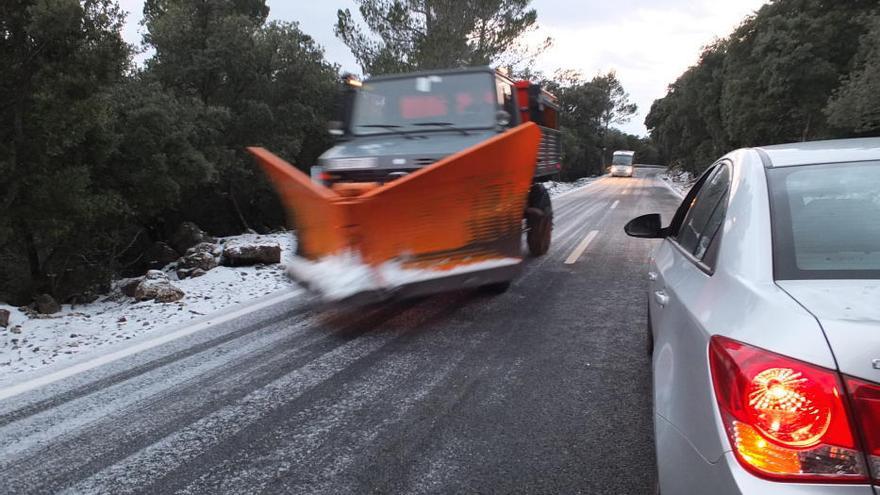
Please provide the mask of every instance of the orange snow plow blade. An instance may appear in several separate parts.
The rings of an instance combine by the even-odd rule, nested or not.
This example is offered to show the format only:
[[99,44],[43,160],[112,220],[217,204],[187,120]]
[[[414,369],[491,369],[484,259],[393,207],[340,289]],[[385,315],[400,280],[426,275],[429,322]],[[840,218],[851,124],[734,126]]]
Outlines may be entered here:
[[[535,170],[540,131],[533,123],[526,123],[394,181],[378,186],[365,187],[360,195],[351,195],[351,189],[341,194],[311,181],[309,177],[265,149],[249,148],[271,180],[279,195],[301,243],[299,255],[309,260],[317,261],[341,254],[353,255],[367,266],[375,268],[390,262],[399,263],[402,268],[430,274],[425,279],[442,278],[467,265],[475,269],[467,272],[474,282],[462,284],[459,277],[449,286],[421,292],[431,292],[472,285],[484,279],[474,276],[481,266],[496,267],[491,261],[506,260],[518,265],[521,258],[521,238],[523,213]],[[506,269],[503,280],[491,279],[488,283],[510,280],[516,274]]]

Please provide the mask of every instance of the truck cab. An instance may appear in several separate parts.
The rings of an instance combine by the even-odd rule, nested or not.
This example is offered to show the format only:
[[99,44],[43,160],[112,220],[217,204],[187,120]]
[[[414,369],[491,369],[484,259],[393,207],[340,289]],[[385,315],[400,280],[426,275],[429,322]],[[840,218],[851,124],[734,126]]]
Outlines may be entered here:
[[318,159],[320,181],[328,186],[350,183],[384,184],[486,140],[525,121],[535,121],[542,129],[542,141],[535,174],[536,182],[548,179],[560,169],[560,152],[556,113],[558,108],[552,95],[527,81],[515,82],[500,72],[486,66],[375,77],[362,82],[351,79],[347,80],[340,119],[336,124],[337,144]]

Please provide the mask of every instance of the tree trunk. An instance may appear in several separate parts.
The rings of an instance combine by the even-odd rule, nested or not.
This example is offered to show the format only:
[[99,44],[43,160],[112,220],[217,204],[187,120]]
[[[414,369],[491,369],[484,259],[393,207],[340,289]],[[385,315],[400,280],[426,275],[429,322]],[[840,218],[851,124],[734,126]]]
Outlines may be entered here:
[[804,142],[808,141],[810,135],[811,129],[811,127],[812,115],[808,115],[806,125],[803,131],[802,138],[802,142]]
[[241,223],[244,232],[250,229],[249,225],[246,220],[242,212],[234,193],[233,188],[230,183],[228,190],[229,197],[232,204],[233,208]]
[[37,248],[35,239],[30,229],[24,222],[20,222],[19,224],[24,242],[25,251],[29,266],[29,271],[32,281],[36,285],[42,281],[42,272],[38,249]]

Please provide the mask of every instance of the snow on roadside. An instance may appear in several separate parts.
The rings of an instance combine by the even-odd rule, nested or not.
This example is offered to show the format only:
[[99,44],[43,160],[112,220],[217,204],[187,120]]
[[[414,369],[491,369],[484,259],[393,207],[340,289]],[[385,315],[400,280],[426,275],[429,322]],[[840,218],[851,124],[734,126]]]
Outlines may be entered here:
[[[51,315],[31,315],[12,306],[0,303],[0,308],[11,312],[8,328],[0,328],[0,384],[11,383],[16,375],[88,355],[108,351],[127,341],[164,328],[176,326],[210,313],[284,289],[303,292],[285,273],[285,263],[290,264],[291,271],[304,270],[299,278],[310,278],[316,266],[291,264],[296,241],[292,232],[265,235],[247,234],[218,239],[225,245],[278,243],[282,249],[282,263],[277,265],[240,267],[217,267],[200,277],[177,280],[170,266],[166,271],[174,284],[185,292],[185,298],[173,303],[139,302],[121,294],[117,285],[112,293],[93,303],[80,305],[62,305],[61,312]],[[421,279],[426,275],[418,270],[404,270],[398,266],[388,265],[378,272],[355,269],[345,260],[327,260],[332,273],[343,274],[339,277],[323,277],[328,287],[316,287],[320,292],[331,293],[330,299],[344,298],[356,288],[387,288]],[[600,177],[590,177],[571,182],[546,182],[545,186],[552,197],[586,186]],[[488,268],[479,263],[462,269]]]
[[6,329],[0,328],[0,382],[5,382],[13,375],[47,366],[112,347],[116,344],[168,326],[175,326],[241,302],[252,300],[285,288],[298,291],[284,272],[284,263],[291,259],[295,245],[294,235],[288,231],[264,236],[249,234],[219,239],[225,243],[260,243],[275,242],[282,247],[282,264],[262,266],[234,267],[219,266],[200,277],[178,280],[168,271],[173,284],[183,290],[186,295],[182,300],[172,303],[138,302],[119,293],[117,287],[111,295],[102,297],[94,303],[74,306],[64,304],[60,313],[32,318],[15,307],[0,304],[0,308],[11,312],[10,324]]
[[600,178],[601,177],[584,177],[572,182],[565,182],[549,181],[544,183],[544,186],[552,198],[585,186]]
[[697,179],[689,172],[683,171],[679,169],[668,169],[658,176],[663,180],[666,185],[680,196],[684,197],[690,190]]

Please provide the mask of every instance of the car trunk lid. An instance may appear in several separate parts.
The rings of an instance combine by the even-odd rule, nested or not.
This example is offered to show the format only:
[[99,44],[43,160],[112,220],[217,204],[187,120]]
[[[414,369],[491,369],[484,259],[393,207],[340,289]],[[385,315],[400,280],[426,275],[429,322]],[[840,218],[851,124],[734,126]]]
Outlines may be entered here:
[[819,320],[842,373],[880,384],[880,280],[785,280],[776,282],[796,300]]

